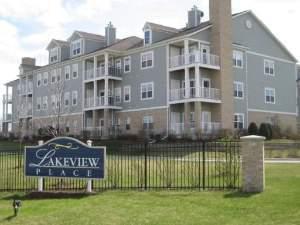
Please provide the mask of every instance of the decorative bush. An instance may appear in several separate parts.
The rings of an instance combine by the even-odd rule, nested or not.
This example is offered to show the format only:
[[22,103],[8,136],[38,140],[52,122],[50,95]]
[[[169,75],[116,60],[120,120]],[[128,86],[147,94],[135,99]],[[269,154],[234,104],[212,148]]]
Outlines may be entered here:
[[258,133],[258,128],[255,122],[251,122],[248,128],[248,135],[257,135]]
[[271,131],[266,123],[261,123],[259,129],[259,134],[260,136],[264,136],[267,140],[270,140],[272,138],[271,133]]

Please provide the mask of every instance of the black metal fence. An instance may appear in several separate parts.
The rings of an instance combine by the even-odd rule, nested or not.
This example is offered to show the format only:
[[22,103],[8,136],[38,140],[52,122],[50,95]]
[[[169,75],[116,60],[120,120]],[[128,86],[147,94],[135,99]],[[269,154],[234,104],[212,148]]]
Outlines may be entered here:
[[[167,143],[157,144],[116,144],[107,146],[106,178],[103,180],[93,180],[92,185],[93,191],[100,191],[110,189],[196,189],[200,190],[213,189],[235,189],[240,188],[240,142],[192,142],[190,143],[177,143],[171,144]],[[37,190],[37,178],[24,177],[24,165],[23,150],[11,150],[6,151],[1,146],[0,153],[0,191],[32,191]],[[87,186],[87,181],[83,179],[70,179],[44,178],[44,191],[84,191]]]

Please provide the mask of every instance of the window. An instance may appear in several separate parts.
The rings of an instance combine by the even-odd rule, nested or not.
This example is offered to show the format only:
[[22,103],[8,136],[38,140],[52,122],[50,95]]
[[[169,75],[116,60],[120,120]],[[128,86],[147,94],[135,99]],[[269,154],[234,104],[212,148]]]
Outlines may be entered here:
[[121,88],[115,88],[115,102],[117,103],[121,103]]
[[150,52],[142,53],[141,54],[141,68],[144,69],[150,68],[153,67],[153,51]]
[[152,31],[148,29],[149,30],[145,30],[144,33],[144,45],[147,45],[152,43]]
[[152,82],[148,82],[150,83],[142,83],[141,86],[141,100],[146,100],[151,99],[153,98],[153,94],[154,90],[153,92],[154,87],[153,89],[154,83]]
[[68,107],[69,105],[70,97],[70,93],[68,92],[67,91],[64,95],[64,103],[65,107]]
[[73,41],[71,44],[71,50],[72,56],[76,56],[81,54],[81,40],[79,39],[80,40]]
[[237,98],[242,99],[244,96],[244,86],[243,82],[236,82],[235,80],[234,85],[234,97]]
[[45,72],[43,75],[43,85],[46,86],[48,85],[48,72]]
[[72,94],[72,105],[75,106],[77,105],[78,96],[78,92],[77,91],[73,91]]
[[41,97],[37,97],[37,110],[39,111],[41,108]]
[[43,108],[45,111],[48,107],[48,96],[44,96],[43,99]]
[[78,64],[73,64],[72,67],[72,77],[73,79],[77,79],[78,77]]
[[128,73],[131,72],[131,57],[129,56],[127,57],[125,57],[124,60],[124,73]]
[[126,120],[125,124],[125,128],[126,130],[130,130],[130,126],[131,120],[129,116]]
[[65,71],[65,80],[70,80],[70,66],[66,66],[64,69]]
[[275,104],[275,89],[273,88],[265,88],[265,103],[270,104]]
[[51,101],[52,109],[55,109],[56,105],[56,96],[54,95],[51,96]]
[[131,87],[129,86],[124,86],[124,102],[130,102],[131,100]]
[[49,54],[50,59],[50,63],[53,63],[58,61],[58,48],[57,47],[52,49],[51,49],[49,53],[50,55]]
[[243,68],[243,52],[234,50],[233,53],[233,66],[239,68]]
[[121,59],[117,59],[115,62],[115,65],[118,70],[121,70],[122,66],[121,61]]
[[56,82],[56,78],[57,74],[56,75],[56,70],[52,70],[51,73],[51,83],[55,83]]
[[243,129],[244,127],[244,114],[237,113],[235,114],[234,115],[234,128],[237,129]]
[[146,129],[153,129],[153,117],[151,116],[145,116],[143,119],[143,128]]
[[268,60],[264,60],[264,74],[267,75],[274,76],[275,74],[275,70],[274,72],[275,68],[275,64],[274,61]]
[[40,73],[38,74],[37,75],[37,87],[40,87],[42,83],[42,74]]
[[57,82],[60,82],[61,80],[61,73],[62,69],[60,67],[57,71]]

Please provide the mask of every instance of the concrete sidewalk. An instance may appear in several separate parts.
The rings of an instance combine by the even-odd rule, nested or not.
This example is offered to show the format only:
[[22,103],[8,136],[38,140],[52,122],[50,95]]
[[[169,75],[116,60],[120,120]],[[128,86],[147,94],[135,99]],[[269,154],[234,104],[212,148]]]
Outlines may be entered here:
[[296,158],[287,158],[283,159],[273,158],[268,158],[270,159],[265,159],[264,162],[267,163],[287,163],[291,164],[300,163],[300,158],[294,159]]

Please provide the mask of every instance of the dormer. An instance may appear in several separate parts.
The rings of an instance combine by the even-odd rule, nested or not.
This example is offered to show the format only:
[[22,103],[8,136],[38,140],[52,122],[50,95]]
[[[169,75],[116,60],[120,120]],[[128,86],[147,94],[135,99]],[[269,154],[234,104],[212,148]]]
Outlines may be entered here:
[[68,58],[68,53],[69,43],[65,41],[58,40],[52,39],[48,46],[47,45],[47,49],[49,53],[49,64],[51,64],[55,63],[60,62]]
[[160,41],[173,35],[179,32],[179,30],[175,28],[170,27],[157,24],[148,22],[146,22],[143,28],[144,36],[144,46],[147,46]]
[[68,41],[70,44],[70,57],[72,58],[80,55],[87,54],[96,50],[106,45],[106,41],[104,36],[96,34],[89,33],[80,31],[74,31],[70,38],[69,37]]

